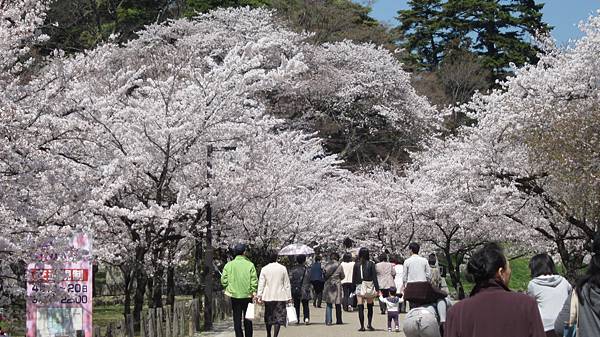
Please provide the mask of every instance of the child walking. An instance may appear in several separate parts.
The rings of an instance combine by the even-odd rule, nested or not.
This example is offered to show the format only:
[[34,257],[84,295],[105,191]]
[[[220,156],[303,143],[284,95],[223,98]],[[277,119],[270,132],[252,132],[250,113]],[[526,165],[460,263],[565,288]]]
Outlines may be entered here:
[[388,331],[391,332],[392,330],[392,326],[391,324],[393,319],[395,326],[395,331],[398,332],[400,331],[399,326],[399,317],[400,305],[405,301],[397,295],[397,290],[393,287],[389,289],[389,296],[385,298],[380,293],[379,301],[385,304],[387,308],[387,313]]

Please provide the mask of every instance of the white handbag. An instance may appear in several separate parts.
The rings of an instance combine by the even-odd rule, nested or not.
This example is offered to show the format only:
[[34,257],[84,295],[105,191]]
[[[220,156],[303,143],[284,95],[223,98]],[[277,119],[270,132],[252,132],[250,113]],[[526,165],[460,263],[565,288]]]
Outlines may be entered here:
[[288,306],[286,307],[287,315],[287,323],[290,324],[298,322],[298,318],[297,317],[295,308],[292,306]]
[[254,320],[255,318],[255,316],[256,304],[252,303],[249,303],[245,314],[245,319],[250,320]]
[[249,302],[245,315],[245,319],[250,320],[259,321],[263,319],[264,317],[264,306],[260,304],[252,302],[250,304]]

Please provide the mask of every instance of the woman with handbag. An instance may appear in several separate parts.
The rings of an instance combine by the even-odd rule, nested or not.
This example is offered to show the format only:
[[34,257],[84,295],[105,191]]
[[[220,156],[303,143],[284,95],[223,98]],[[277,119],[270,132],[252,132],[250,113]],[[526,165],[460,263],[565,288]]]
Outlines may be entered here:
[[379,291],[379,287],[377,279],[377,274],[374,262],[369,260],[369,249],[362,247],[358,253],[359,261],[355,264],[353,272],[353,281],[356,286],[356,292],[357,298],[359,319],[361,327],[358,331],[365,331],[364,320],[364,303],[367,302],[367,307],[368,323],[367,328],[370,332],[375,330],[372,325],[374,301],[374,298],[378,296]]
[[333,252],[330,256],[330,260],[326,265],[324,269],[325,282],[324,289],[324,300],[326,303],[326,316],[325,321],[326,325],[333,325],[333,307],[335,304],[336,318],[336,324],[343,324],[342,319],[342,310],[341,306],[343,295],[342,283],[341,282],[345,275],[344,274],[343,268],[339,262],[339,254]]
[[265,321],[267,333],[267,337],[271,337],[272,328],[274,327],[274,337],[278,337],[281,325],[286,325],[287,321],[287,304],[292,302],[291,288],[289,276],[286,267],[276,262],[278,257],[277,252],[268,252],[268,264],[262,268],[259,278],[257,296],[260,304],[264,302],[265,308]]
[[597,233],[592,244],[592,257],[587,272],[577,283],[575,288],[572,293],[565,301],[562,309],[555,322],[555,331],[558,336],[574,337],[576,333],[576,337],[595,337],[600,336],[600,233]]

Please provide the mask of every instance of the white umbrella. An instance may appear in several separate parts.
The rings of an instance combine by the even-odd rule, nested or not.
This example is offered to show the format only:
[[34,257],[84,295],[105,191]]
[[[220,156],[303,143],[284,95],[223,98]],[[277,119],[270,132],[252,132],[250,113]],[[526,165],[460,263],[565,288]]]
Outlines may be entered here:
[[302,244],[291,244],[287,246],[286,246],[279,251],[278,255],[283,256],[304,255],[311,255],[315,253],[313,249],[310,247],[306,245]]

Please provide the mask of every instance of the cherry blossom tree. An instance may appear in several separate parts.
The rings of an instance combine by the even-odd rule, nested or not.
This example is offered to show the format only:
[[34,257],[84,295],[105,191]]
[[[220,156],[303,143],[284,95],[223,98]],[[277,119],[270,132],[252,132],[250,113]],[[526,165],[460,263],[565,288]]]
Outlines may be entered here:
[[[468,225],[468,235],[476,234],[480,230],[490,231],[493,235],[486,238],[497,240],[511,240],[515,233],[523,246],[545,248],[549,242],[560,256],[569,276],[573,277],[582,264],[586,240],[590,240],[598,229],[598,139],[599,67],[597,54],[600,43],[600,19],[596,16],[582,27],[586,34],[574,47],[562,50],[547,44],[545,53],[537,65],[529,65],[515,71],[515,75],[502,84],[502,88],[487,95],[479,94],[469,103],[456,109],[478,120],[475,126],[462,128],[458,136],[433,145],[434,150],[417,156],[416,162],[424,162],[415,173],[421,175],[425,166],[434,168],[419,190],[423,190],[438,175],[452,173],[440,178],[434,186],[434,194],[427,196],[427,200],[436,200],[434,195],[439,193],[450,202],[467,202],[453,217],[470,215],[465,209],[476,206],[476,216],[452,222],[462,225],[478,222],[481,216],[485,216],[489,224]],[[424,160],[419,160],[418,156],[429,156]],[[435,211],[440,213],[440,205],[436,205]],[[462,186],[453,184],[458,181]]]
[[447,266],[453,287],[457,290],[460,299],[465,295],[461,280],[461,266],[472,251],[489,241],[500,240],[506,243],[512,242],[520,245],[522,237],[530,237],[532,232],[518,226],[505,215],[519,211],[522,206],[521,201],[513,196],[520,194],[515,186],[509,183],[502,183],[494,177],[482,163],[478,148],[472,148],[471,143],[459,138],[449,138],[442,140],[435,138],[429,142],[427,150],[413,155],[414,163],[407,173],[407,178],[410,182],[408,189],[413,199],[411,211],[418,223],[416,237],[427,243],[443,257]]
[[[34,70],[34,61],[31,51],[34,44],[46,38],[37,31],[38,26],[43,23],[48,1],[29,1],[9,0],[0,2],[0,192],[0,214],[2,221],[0,232],[0,302],[16,303],[23,300],[26,263],[34,261],[40,255],[55,255],[68,247],[68,240],[47,240],[52,237],[69,235],[72,223],[66,220],[71,212],[59,206],[66,200],[73,202],[71,193],[67,190],[56,193],[49,189],[48,185],[56,182],[57,173],[64,173],[65,167],[56,163],[47,156],[44,140],[48,133],[45,127],[33,124],[43,118],[43,112],[24,103],[43,88],[44,82],[32,80],[30,75]],[[50,263],[60,264],[61,257]],[[70,184],[67,179],[60,183]]]
[[292,89],[285,88],[267,97],[270,102],[269,106],[273,113],[287,118],[291,127],[312,131],[317,130],[323,139],[328,150],[339,154],[340,158],[355,169],[382,165],[387,166],[408,161],[408,151],[415,150],[422,139],[438,126],[437,112],[424,97],[418,96],[410,83],[410,75],[404,71],[395,56],[386,49],[370,44],[357,44],[350,41],[319,45],[304,45],[305,61],[309,69]]
[[[8,1],[0,33],[3,71],[0,113],[0,213],[4,220],[2,248],[4,253],[23,252],[12,261],[26,261],[47,236],[60,236],[72,228],[93,232],[98,259],[121,267],[128,290],[135,279],[135,294],[126,293],[125,313],[129,313],[132,297],[134,317],[138,322],[147,287],[152,293],[152,306],[161,306],[163,282],[173,280],[174,260],[184,256],[207,232],[206,212],[212,210],[223,240],[242,239],[271,249],[292,241],[317,241],[334,247],[350,232],[369,240],[375,222],[383,231],[388,227],[401,228],[406,203],[405,183],[380,170],[370,175],[357,175],[341,168],[342,162],[328,151],[327,142],[303,127],[302,123],[317,123],[324,118],[339,122],[336,129],[349,137],[341,156],[355,153],[361,137],[375,137],[379,129],[390,125],[403,133],[392,137],[397,151],[404,151],[432,129],[436,119],[433,108],[410,87],[408,76],[389,52],[371,45],[358,45],[348,42],[315,46],[304,42],[307,35],[293,33],[273,19],[273,11],[246,8],[218,10],[194,18],[148,26],[137,38],[123,45],[107,43],[96,49],[66,57],[58,50],[39,67],[27,69],[28,46],[37,39],[35,26],[42,22],[44,6],[35,1]],[[288,123],[280,117],[289,117],[290,107],[280,103],[303,102],[294,108],[304,116],[300,124]],[[392,247],[406,244],[404,238],[381,241]],[[5,30],[18,26],[19,36]],[[210,153],[209,148],[233,151]],[[385,202],[393,193],[393,205]],[[358,129],[361,136],[351,136]]]

